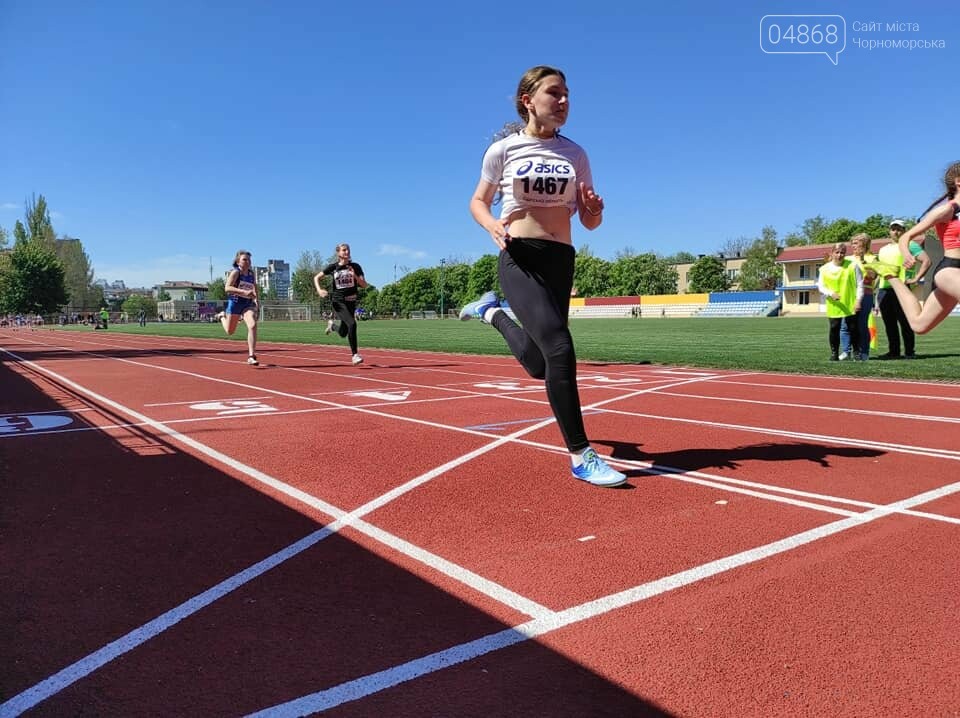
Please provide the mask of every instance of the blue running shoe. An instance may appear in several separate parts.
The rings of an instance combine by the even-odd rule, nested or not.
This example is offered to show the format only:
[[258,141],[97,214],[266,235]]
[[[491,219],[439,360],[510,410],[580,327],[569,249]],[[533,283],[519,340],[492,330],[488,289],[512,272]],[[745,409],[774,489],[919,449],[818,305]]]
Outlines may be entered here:
[[490,307],[500,307],[500,302],[495,292],[489,291],[482,295],[479,299],[465,305],[461,310],[459,314],[459,320],[466,321],[472,318],[476,318],[482,321],[485,313]]
[[612,487],[623,484],[627,478],[624,474],[615,470],[602,460],[593,448],[589,448],[582,454],[583,462],[580,466],[571,467],[572,475],[576,478],[597,486]]

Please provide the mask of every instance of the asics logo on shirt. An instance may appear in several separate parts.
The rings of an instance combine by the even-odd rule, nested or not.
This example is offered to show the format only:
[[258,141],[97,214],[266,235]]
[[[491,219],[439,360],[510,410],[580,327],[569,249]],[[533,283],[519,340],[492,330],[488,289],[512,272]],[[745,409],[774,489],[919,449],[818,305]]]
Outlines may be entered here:
[[568,175],[572,173],[572,169],[569,164],[555,163],[539,163],[534,167],[532,160],[528,160],[516,170],[516,176],[522,176],[527,174],[532,169],[535,174],[557,174]]

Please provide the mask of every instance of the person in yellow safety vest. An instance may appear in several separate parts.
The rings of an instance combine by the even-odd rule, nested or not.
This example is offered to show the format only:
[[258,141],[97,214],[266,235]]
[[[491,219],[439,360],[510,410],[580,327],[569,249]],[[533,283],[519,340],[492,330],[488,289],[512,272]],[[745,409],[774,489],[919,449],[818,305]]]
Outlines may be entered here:
[[102,308],[99,313],[100,317],[100,321],[103,329],[108,329],[109,316],[109,312],[106,308]]
[[831,352],[830,361],[837,361],[839,357],[841,324],[845,324],[850,336],[852,347],[860,346],[859,332],[855,317],[855,306],[862,300],[863,276],[859,265],[846,257],[847,250],[845,243],[837,243],[833,247],[828,259],[820,268],[818,274],[818,289],[826,301],[826,311],[829,322],[829,341]]
[[870,348],[876,346],[874,339],[876,330],[873,313],[874,305],[874,293],[878,278],[877,274],[871,270],[863,268],[865,263],[876,262],[878,258],[870,252],[871,238],[865,233],[859,233],[850,238],[850,248],[848,258],[859,265],[863,275],[862,292],[857,294],[859,298],[854,307],[855,319],[859,332],[860,346],[852,345],[845,323],[841,327],[841,347],[840,360],[851,358],[856,359],[859,353],[859,360],[868,361]]

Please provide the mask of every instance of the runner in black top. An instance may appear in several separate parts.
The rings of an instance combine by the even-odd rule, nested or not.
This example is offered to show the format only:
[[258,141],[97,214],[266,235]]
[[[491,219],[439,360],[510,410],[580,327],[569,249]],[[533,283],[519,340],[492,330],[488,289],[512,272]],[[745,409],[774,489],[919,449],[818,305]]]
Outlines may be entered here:
[[[361,266],[351,260],[350,246],[342,242],[336,246],[337,262],[332,263],[314,276],[314,282],[317,293],[322,298],[330,296],[334,311],[339,320],[338,334],[342,337],[347,338],[350,346],[353,364],[360,364],[363,360],[358,352],[357,323],[355,315],[358,287],[367,287]],[[333,289],[329,292],[321,287],[320,280],[326,276],[332,276]],[[330,319],[325,333],[329,334],[333,330],[334,320]]]

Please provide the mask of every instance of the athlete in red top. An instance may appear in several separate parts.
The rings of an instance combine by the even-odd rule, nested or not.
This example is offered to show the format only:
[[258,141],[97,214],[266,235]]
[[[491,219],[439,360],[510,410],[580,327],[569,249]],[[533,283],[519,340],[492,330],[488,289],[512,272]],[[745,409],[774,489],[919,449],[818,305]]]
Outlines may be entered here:
[[934,227],[944,247],[944,257],[934,270],[932,290],[923,306],[904,283],[899,278],[899,268],[877,263],[871,267],[888,279],[897,296],[911,326],[919,334],[927,333],[947,317],[960,300],[960,202],[960,161],[951,165],[944,176],[945,194],[935,201],[917,224],[900,237],[899,242],[904,266],[910,268],[916,261],[907,248],[911,240],[922,243],[924,234],[930,227]]

